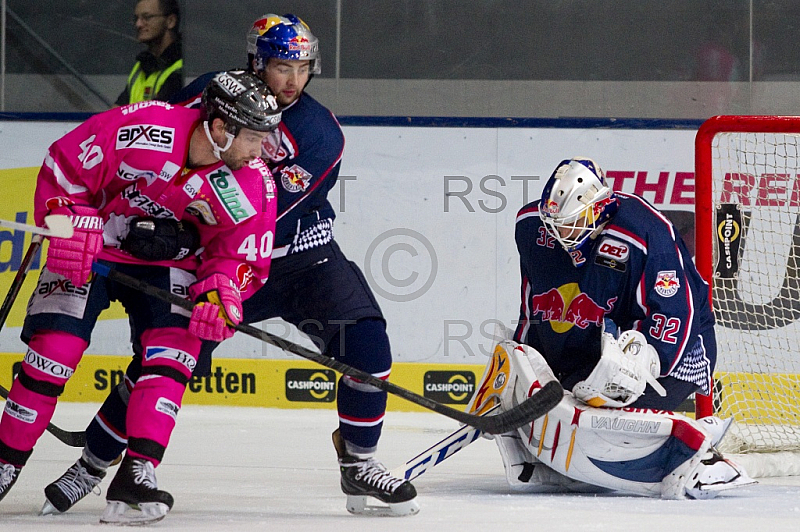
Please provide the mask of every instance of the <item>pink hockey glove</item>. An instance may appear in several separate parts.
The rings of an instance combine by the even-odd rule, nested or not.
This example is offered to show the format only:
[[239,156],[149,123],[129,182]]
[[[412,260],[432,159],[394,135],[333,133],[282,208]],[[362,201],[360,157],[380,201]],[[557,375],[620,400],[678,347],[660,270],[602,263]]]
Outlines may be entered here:
[[48,250],[46,266],[50,271],[66,277],[76,288],[83,285],[90,279],[92,263],[103,247],[103,221],[95,208],[87,206],[72,205],[58,207],[52,210],[50,214],[60,214],[70,216],[74,229],[74,234],[70,239],[51,237]]
[[220,342],[232,336],[234,332],[228,325],[239,324],[242,320],[242,303],[240,291],[234,281],[222,274],[216,273],[188,287],[190,296],[198,303],[193,310],[189,328],[189,332],[205,340]]

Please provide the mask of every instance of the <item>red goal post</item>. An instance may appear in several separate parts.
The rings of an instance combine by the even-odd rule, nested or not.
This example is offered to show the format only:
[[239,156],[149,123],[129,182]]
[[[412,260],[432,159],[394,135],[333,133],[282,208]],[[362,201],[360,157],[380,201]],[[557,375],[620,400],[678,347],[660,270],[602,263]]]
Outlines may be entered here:
[[697,132],[695,143],[695,257],[698,270],[707,281],[717,323],[718,359],[712,396],[696,398],[696,417],[715,415],[736,419],[735,452],[800,451],[800,116],[716,116],[704,122]]

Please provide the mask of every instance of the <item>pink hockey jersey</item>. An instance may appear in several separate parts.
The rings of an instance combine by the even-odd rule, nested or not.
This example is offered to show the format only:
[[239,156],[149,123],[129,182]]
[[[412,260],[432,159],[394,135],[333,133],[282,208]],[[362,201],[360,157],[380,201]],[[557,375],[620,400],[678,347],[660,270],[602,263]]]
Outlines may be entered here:
[[[37,224],[42,225],[44,217],[61,196],[81,205],[96,207],[105,223],[104,234],[105,247],[98,258],[118,262],[176,267],[196,271],[200,280],[212,273],[221,273],[238,282],[244,299],[258,289],[268,276],[275,227],[276,205],[274,184],[269,170],[259,157],[239,170],[233,171],[222,162],[189,170],[185,168],[191,136],[202,119],[202,111],[155,101],[148,101],[113,109],[94,116],[52,144],[38,175],[34,215]],[[120,241],[125,238],[130,220],[141,216],[186,220],[198,227],[202,249],[198,255],[170,261],[150,262],[139,259],[119,249]]]

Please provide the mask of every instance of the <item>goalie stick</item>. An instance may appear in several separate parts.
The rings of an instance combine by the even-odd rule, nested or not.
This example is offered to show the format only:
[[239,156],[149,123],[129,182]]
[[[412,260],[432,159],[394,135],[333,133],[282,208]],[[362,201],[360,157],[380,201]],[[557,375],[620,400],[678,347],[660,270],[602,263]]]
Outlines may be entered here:
[[[495,416],[483,416],[467,413],[444,405],[387,381],[378,378],[369,373],[356,369],[337,360],[288,341],[277,336],[249,325],[239,324],[231,325],[233,329],[334,370],[360,381],[397,396],[428,409],[479,429],[489,434],[499,434],[513,430],[542,416],[559,403],[563,396],[563,389],[557,381],[551,381],[530,398],[513,408]],[[154,297],[190,311],[195,307],[192,302],[168,291],[161,289],[102,264],[94,263],[93,272]]]
[[[391,475],[411,481],[452,456],[478,439],[483,432],[479,429],[468,425],[464,425],[416,456],[391,470]],[[487,415],[499,407],[497,404],[483,415]]]
[[45,223],[48,227],[40,227],[2,219],[0,219],[0,227],[5,227],[50,237],[67,238],[72,238],[74,230],[72,223],[69,217],[65,215],[49,215],[44,218]]
[[[32,262],[41,247],[42,237],[37,235],[33,237],[30,245],[23,259],[1,307],[0,308],[0,330],[2,329],[30,268]],[[85,435],[83,431],[77,432],[67,431],[49,423],[47,427],[47,431],[54,435],[57,439],[70,446],[77,447],[83,447],[85,443]],[[0,384],[0,395],[4,399],[8,398],[8,391]],[[65,216],[63,217],[70,220]]]

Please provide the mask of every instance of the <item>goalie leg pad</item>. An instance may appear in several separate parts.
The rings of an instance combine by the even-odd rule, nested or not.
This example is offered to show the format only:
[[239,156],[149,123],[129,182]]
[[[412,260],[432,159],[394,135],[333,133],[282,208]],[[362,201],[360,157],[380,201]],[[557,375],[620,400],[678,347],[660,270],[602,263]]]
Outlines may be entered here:
[[[550,413],[516,430],[528,456],[506,444],[514,440],[505,438],[497,444],[506,446],[501,450],[510,484],[518,484],[526,463],[540,462],[556,473],[573,480],[594,486],[656,497],[662,496],[662,481],[675,471],[682,473],[671,478],[675,494],[669,498],[681,498],[691,475],[710,446],[710,437],[691,419],[669,412],[629,408],[619,409],[595,408],[577,400],[567,392],[564,398]],[[542,381],[552,378],[552,372],[540,354],[530,347],[507,342],[499,346],[508,355],[510,364],[511,392],[505,390],[497,396],[503,407],[512,407],[528,398]]]
[[591,493],[605,492],[605,489],[572,479],[555,471],[538,460],[531,454],[523,443],[519,434],[513,432],[500,435],[495,438],[505,468],[506,478],[510,488],[515,491],[541,493],[566,492]]

